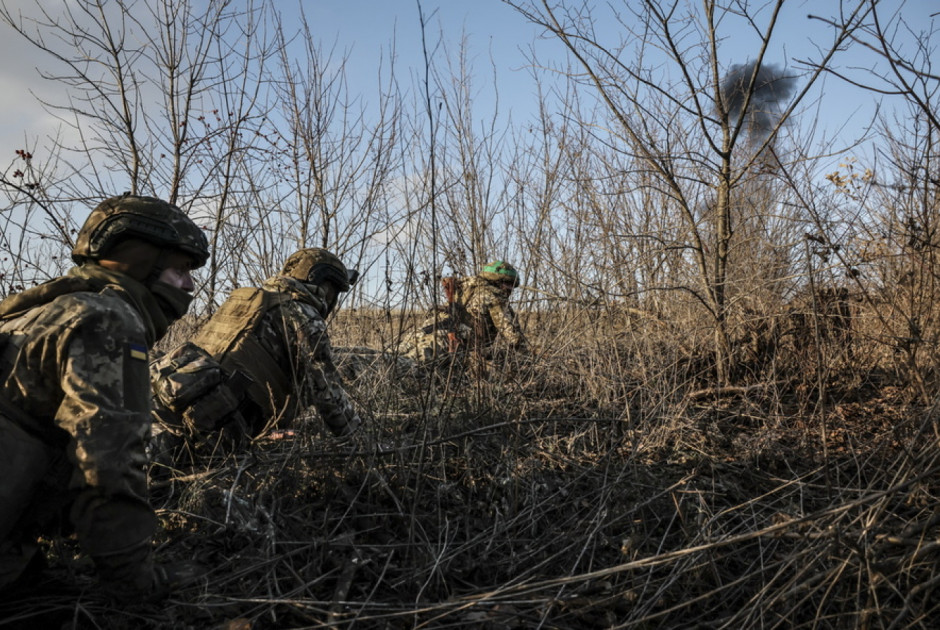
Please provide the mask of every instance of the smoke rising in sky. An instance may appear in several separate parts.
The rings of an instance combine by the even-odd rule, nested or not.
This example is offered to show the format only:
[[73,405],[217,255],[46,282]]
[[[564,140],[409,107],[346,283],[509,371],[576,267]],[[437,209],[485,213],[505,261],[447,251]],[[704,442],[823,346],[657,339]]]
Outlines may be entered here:
[[733,120],[737,121],[743,113],[746,117],[745,128],[752,142],[756,140],[762,140],[773,128],[778,121],[782,104],[793,94],[796,84],[796,76],[786,74],[774,64],[763,64],[758,68],[754,83],[754,88],[747,112],[742,112],[747,95],[747,90],[758,62],[751,62],[746,64],[733,64],[721,83],[721,92]]

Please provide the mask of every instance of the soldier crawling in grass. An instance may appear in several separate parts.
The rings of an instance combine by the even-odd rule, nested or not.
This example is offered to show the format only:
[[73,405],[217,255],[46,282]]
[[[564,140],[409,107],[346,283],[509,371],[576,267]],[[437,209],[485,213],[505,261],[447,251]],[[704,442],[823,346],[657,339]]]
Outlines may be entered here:
[[127,195],[106,199],[93,210],[80,230],[71,256],[77,265],[65,275],[0,301],[0,588],[34,589],[46,582],[45,559],[37,541],[74,531],[83,551],[92,558],[101,585],[110,595],[127,602],[160,597],[189,576],[193,566],[156,564],[151,546],[158,522],[147,498],[146,443],[151,425],[147,351],[188,308],[194,287],[191,270],[203,265],[209,256],[207,238],[180,208],[155,198]]
[[502,351],[525,351],[527,343],[517,317],[509,302],[513,289],[519,285],[519,272],[509,263],[497,260],[485,265],[477,275],[464,278],[446,277],[442,281],[447,299],[447,305],[435,307],[415,331],[405,336],[398,350],[401,355],[419,362],[427,362],[437,358],[471,355],[480,361],[492,361]]
[[155,448],[161,458],[179,462],[184,455],[191,457],[219,445],[219,440],[231,444],[260,436],[274,428],[288,428],[310,406],[315,408],[333,436],[345,436],[354,433],[363,422],[345,390],[343,380],[335,366],[326,320],[337,304],[340,294],[348,291],[358,278],[358,271],[348,270],[338,257],[323,248],[305,248],[289,256],[279,274],[265,281],[261,287],[237,288],[215,314],[201,326],[192,340],[184,343],[151,363],[158,437]]

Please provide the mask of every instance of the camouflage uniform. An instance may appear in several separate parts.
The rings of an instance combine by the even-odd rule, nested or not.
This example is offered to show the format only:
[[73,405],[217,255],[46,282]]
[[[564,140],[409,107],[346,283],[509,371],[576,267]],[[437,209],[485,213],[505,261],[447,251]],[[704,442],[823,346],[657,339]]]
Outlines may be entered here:
[[147,499],[145,442],[150,430],[150,393],[147,354],[152,344],[163,334],[173,320],[150,287],[128,275],[90,263],[72,269],[67,275],[0,301],[0,589],[12,584],[38,555],[37,537],[56,534],[64,525],[71,524],[84,551],[93,558],[101,580],[115,595],[135,597],[152,593],[156,569],[152,563],[151,542],[158,521]]
[[435,356],[439,357],[449,352],[459,353],[469,351],[487,357],[497,342],[512,350],[525,348],[525,338],[515,313],[509,303],[511,288],[478,275],[458,280],[453,302],[430,313],[414,333],[406,337],[399,351],[404,356],[419,361],[429,361]]
[[310,405],[316,409],[331,432],[337,436],[352,434],[362,422],[344,389],[341,377],[334,363],[325,318],[332,308],[322,287],[287,275],[271,277],[259,288],[239,288],[200,329],[191,341],[152,362],[151,373],[162,428],[178,435],[188,434],[197,438],[223,429],[255,436],[274,426],[286,427]]

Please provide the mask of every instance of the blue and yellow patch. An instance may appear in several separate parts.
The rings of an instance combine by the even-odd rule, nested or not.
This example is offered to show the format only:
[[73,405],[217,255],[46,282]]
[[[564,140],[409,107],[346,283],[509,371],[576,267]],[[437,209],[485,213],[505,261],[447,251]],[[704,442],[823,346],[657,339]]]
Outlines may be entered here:
[[138,344],[128,344],[129,354],[130,358],[135,359],[147,361],[147,350],[145,346]]

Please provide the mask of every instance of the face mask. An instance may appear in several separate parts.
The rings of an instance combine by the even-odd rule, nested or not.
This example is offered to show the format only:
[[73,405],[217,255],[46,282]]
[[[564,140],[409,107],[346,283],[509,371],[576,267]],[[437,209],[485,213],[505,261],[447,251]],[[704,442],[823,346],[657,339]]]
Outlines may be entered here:
[[150,290],[157,300],[161,310],[170,320],[176,320],[182,317],[187,311],[194,297],[188,292],[170,285],[163,282],[155,281],[150,286]]
[[307,286],[311,289],[312,293],[322,301],[326,308],[326,312],[320,314],[325,318],[333,311],[336,306],[338,301],[339,293],[323,284],[308,284]]

